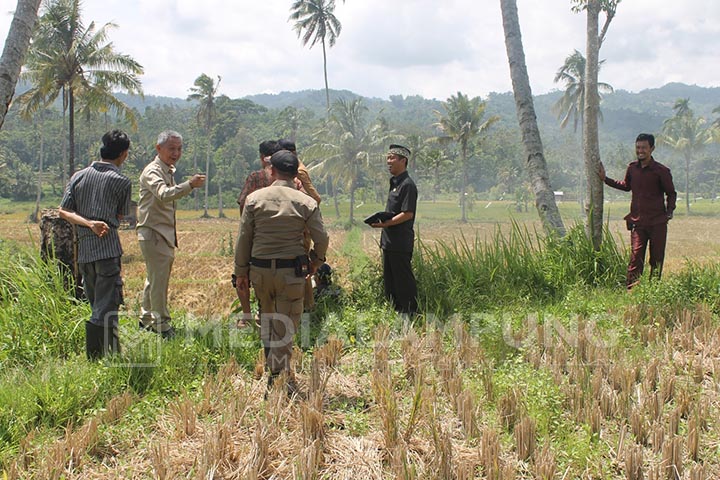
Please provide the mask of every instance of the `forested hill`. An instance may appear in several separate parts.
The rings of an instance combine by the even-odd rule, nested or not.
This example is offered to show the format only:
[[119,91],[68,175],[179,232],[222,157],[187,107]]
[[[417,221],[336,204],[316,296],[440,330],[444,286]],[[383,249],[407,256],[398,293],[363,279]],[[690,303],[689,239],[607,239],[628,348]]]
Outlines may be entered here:
[[[688,98],[695,113],[709,120],[715,117],[711,110],[720,106],[720,88],[709,88],[679,83],[669,83],[660,88],[648,89],[637,92],[618,90],[613,93],[603,95],[601,106],[602,113],[601,134],[612,140],[631,141],[638,131],[659,132],[664,120],[673,115],[672,107],[677,99]],[[364,101],[373,115],[382,114],[393,125],[413,126],[421,132],[438,120],[432,111],[442,109],[442,100],[412,96],[394,95],[388,100],[367,97]],[[320,116],[324,114],[325,106],[324,90],[306,90],[298,92],[252,95],[245,98],[271,109],[280,109],[290,106],[310,109]],[[535,96],[535,109],[541,129],[552,139],[559,129],[557,117],[552,111],[552,107],[562,96],[562,90]],[[488,115],[499,115],[504,122],[516,123],[514,99],[511,92],[501,93],[491,93],[488,97]],[[331,90],[331,100],[337,98],[354,98],[359,96],[347,90]]]
[[[688,98],[695,114],[712,121],[716,116],[711,110],[720,106],[720,88],[709,88],[670,82],[662,87],[634,92],[619,90],[603,96],[601,104],[602,120],[600,124],[601,134],[607,141],[631,142],[639,131],[658,133],[664,121],[673,114],[672,107],[677,99]],[[417,95],[409,96],[393,95],[388,99],[364,98],[364,103],[368,107],[371,118],[380,115],[387,119],[390,126],[405,131],[429,132],[433,123],[437,121],[434,111],[442,111],[442,99],[426,99]],[[325,114],[325,90],[302,90],[304,91],[250,95],[243,98],[272,110],[281,110],[288,107],[312,111],[317,119]],[[559,90],[535,96],[535,107],[538,121],[546,142],[552,142],[560,133],[557,116],[552,112],[552,106],[562,97],[563,92]],[[487,115],[497,115],[501,117],[501,122],[509,126],[516,126],[516,116],[513,96],[511,92],[488,94]],[[192,105],[184,99],[148,95],[144,99],[118,94],[120,99],[141,112],[147,107],[165,104],[177,106]],[[353,99],[360,96],[348,90],[330,90],[331,101],[339,98]],[[572,130],[572,120],[567,128]]]

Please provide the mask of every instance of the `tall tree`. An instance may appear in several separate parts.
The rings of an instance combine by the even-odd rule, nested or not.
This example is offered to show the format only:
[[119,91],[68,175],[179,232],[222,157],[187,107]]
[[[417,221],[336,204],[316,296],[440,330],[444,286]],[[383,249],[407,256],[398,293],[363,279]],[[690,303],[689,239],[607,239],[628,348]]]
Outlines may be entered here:
[[435,110],[435,114],[440,120],[433,125],[440,130],[444,135],[437,137],[438,143],[445,144],[455,141],[460,147],[461,156],[460,161],[461,188],[460,192],[461,222],[467,222],[466,207],[466,201],[468,158],[468,150],[471,142],[488,130],[491,125],[498,121],[500,117],[494,116],[489,118],[483,122],[486,105],[479,97],[470,98],[459,91],[456,96],[452,96],[443,104],[445,114]]
[[328,115],[330,114],[330,102],[327,72],[327,48],[334,46],[342,28],[340,21],[334,16],[335,0],[295,0],[291,8],[290,20],[296,22],[293,27],[304,46],[309,44],[311,49],[317,42],[321,43],[323,54],[323,64],[326,95],[326,103]]
[[685,163],[685,189],[686,212],[690,214],[690,168],[691,162],[704,147],[708,143],[712,140],[712,130],[705,127],[705,119],[701,117],[696,117],[689,105],[689,99],[677,99],[673,107],[675,115],[664,122],[660,141],[681,154]]
[[[585,10],[587,15],[586,30],[586,53],[583,146],[588,196],[588,201],[585,207],[587,222],[586,226],[588,235],[591,239],[595,249],[599,251],[602,241],[604,185],[597,173],[600,167],[600,156],[598,126],[599,108],[598,74],[599,68],[599,51],[620,0],[572,0],[574,11],[579,12]],[[605,14],[605,21],[601,31],[599,29],[599,20],[601,11]]]
[[525,165],[535,198],[535,205],[544,228],[547,232],[565,236],[565,228],[556,203],[550,182],[540,134],[538,127],[525,59],[518,16],[516,0],[500,0],[502,14],[506,48],[510,70],[517,113],[526,155]]
[[293,106],[288,106],[279,112],[276,118],[275,125],[276,132],[278,133],[281,138],[286,138],[294,142],[297,140],[297,134],[300,124],[300,123],[304,116],[302,112]]
[[34,27],[37,21],[37,14],[41,0],[18,0],[11,25],[6,38],[0,63],[0,128],[2,128],[6,114],[13,96],[16,84],[19,77],[26,53],[29,47]]
[[432,194],[432,202],[436,202],[437,195],[441,190],[441,173],[445,167],[449,167],[451,163],[450,159],[444,149],[434,148],[424,148],[415,156],[420,176],[427,176],[431,178],[433,187]]
[[85,28],[81,16],[81,5],[79,0],[49,0],[37,26],[23,77],[31,81],[32,87],[19,98],[30,112],[53,103],[58,96],[62,94],[63,116],[67,111],[68,125],[68,174],[73,175],[75,168],[75,115],[78,102],[82,108],[95,109],[101,105],[108,106],[134,125],[136,116],[132,110],[113,95],[112,89],[119,88],[131,94],[143,94],[139,77],[143,72],[142,66],[130,57],[115,51],[111,42],[107,43],[109,30],[117,25],[108,22],[96,31],[94,21]]
[[[204,209],[203,218],[208,218],[208,200],[210,177],[210,162],[212,150],[212,133],[216,111],[216,96],[221,79],[219,75],[217,83],[203,72],[194,82],[194,86],[190,88],[191,93],[186,100],[191,101],[197,101],[198,105],[196,117],[198,124],[204,129],[206,140],[206,159],[205,174],[207,177],[205,184],[204,199]],[[219,211],[219,215],[223,217],[221,191],[220,189]]]
[[[554,79],[555,83],[562,82],[565,86],[564,94],[553,106],[553,111],[557,114],[561,128],[565,128],[572,118],[575,133],[580,125],[580,146],[584,145],[584,132],[585,80],[586,61],[584,56],[576,49],[573,54],[569,55],[558,71]],[[613,93],[613,87],[606,83],[598,82],[598,92]],[[580,186],[580,204],[584,205],[585,188]],[[599,61],[599,67],[605,61]],[[597,114],[601,116],[599,109]]]
[[[554,78],[555,83],[562,82],[565,86],[565,90],[563,96],[553,106],[553,111],[557,114],[561,128],[565,128],[571,118],[573,121],[573,127],[575,132],[580,124],[582,137],[582,127],[584,123],[585,83],[585,77],[586,61],[584,56],[577,50],[567,57]],[[598,82],[598,91],[605,93],[613,93],[613,87],[606,83]],[[599,67],[603,64],[605,60],[599,61]]]
[[365,175],[371,166],[373,152],[387,140],[388,136],[378,124],[367,125],[364,117],[368,110],[361,98],[350,100],[338,99],[333,103],[329,122],[316,136],[315,143],[305,151],[303,158],[313,162],[312,169],[318,169],[322,179],[332,178],[336,186],[340,186],[350,194],[350,205],[349,222],[354,224],[355,194]]

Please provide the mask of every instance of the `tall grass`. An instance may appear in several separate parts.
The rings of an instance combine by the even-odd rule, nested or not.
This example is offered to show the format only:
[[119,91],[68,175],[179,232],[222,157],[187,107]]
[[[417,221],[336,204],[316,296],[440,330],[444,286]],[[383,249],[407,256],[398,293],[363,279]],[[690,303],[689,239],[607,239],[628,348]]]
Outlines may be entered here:
[[637,303],[646,303],[667,311],[678,311],[684,309],[692,309],[698,304],[706,304],[714,314],[720,314],[720,264],[701,265],[693,262],[688,262],[683,270],[671,276],[664,275],[661,281],[653,281],[649,278],[645,278],[632,290]]
[[544,305],[560,300],[572,289],[579,286],[620,286],[624,282],[626,259],[606,229],[603,243],[599,251],[595,251],[580,225],[573,227],[564,238],[557,238],[529,230],[514,222],[510,231],[503,234],[498,227],[490,241],[478,238],[470,241],[463,236],[450,242],[438,242],[432,245],[421,242],[414,263],[422,309],[442,316],[461,311],[489,311],[505,305],[531,302]]
[[0,369],[19,364],[34,365],[46,357],[59,357],[66,358],[80,351],[84,336],[84,320],[89,317],[89,306],[76,301],[70,291],[65,288],[63,276],[52,262],[46,263],[35,254],[24,247],[0,240],[0,256],[3,260],[0,264]]
[[89,412],[101,408],[114,396],[124,392],[132,392],[150,398],[171,399],[184,392],[197,390],[206,375],[215,371],[233,357],[250,370],[260,343],[256,334],[227,328],[231,321],[212,324],[205,319],[191,319],[176,315],[176,323],[182,334],[171,341],[163,341],[156,335],[138,330],[135,318],[120,320],[122,354],[106,358],[101,362],[89,362],[84,357],[84,321],[89,317],[90,309],[87,304],[76,300],[64,286],[64,279],[54,265],[43,262],[35,252],[0,241],[0,254],[5,258],[0,264],[0,466],[16,452],[22,440],[37,429],[51,431],[78,422]]

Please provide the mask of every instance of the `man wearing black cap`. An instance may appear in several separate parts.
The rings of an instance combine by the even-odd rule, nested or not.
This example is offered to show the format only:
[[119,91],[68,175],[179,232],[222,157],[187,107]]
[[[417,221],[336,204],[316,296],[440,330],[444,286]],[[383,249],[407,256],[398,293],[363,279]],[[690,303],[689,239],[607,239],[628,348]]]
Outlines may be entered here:
[[385,293],[386,297],[392,301],[396,311],[414,316],[417,312],[417,291],[416,282],[411,265],[412,255],[414,244],[414,232],[413,228],[417,202],[417,188],[407,171],[407,166],[410,150],[403,146],[394,144],[389,147],[386,159],[389,171],[392,176],[390,180],[390,189],[385,211],[395,214],[390,220],[371,224],[375,228],[383,228],[380,244],[383,252],[383,268]]
[[[250,194],[245,201],[235,252],[236,289],[239,297],[246,294],[248,287],[252,284],[261,309],[261,338],[264,348],[267,368],[270,374],[268,385],[281,373],[287,373],[290,377],[290,358],[292,353],[293,341],[303,310],[303,300],[306,277],[324,262],[329,240],[317,202],[307,195],[297,190],[294,181],[298,171],[298,160],[296,155],[286,150],[282,150],[273,154],[270,159],[272,184]],[[303,244],[303,231],[307,228],[314,244],[309,259]]]

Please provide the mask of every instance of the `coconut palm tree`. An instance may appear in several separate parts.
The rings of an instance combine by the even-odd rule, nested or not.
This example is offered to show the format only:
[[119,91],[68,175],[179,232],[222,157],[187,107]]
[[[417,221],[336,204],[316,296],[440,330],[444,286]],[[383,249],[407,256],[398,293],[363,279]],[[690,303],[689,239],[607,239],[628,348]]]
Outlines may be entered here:
[[565,236],[565,228],[556,203],[550,182],[541,139],[537,122],[521,36],[516,0],[500,0],[507,56],[509,64],[517,115],[521,132],[526,155],[525,167],[531,182],[537,210],[542,223],[545,230],[561,236]]
[[0,63],[0,128],[2,127],[7,110],[13,96],[16,84],[19,77],[26,53],[29,47],[34,27],[37,20],[37,14],[41,0],[18,0],[13,19],[4,46]]
[[486,105],[479,97],[470,98],[458,91],[457,96],[451,96],[443,105],[445,110],[444,114],[438,111],[434,112],[440,120],[433,125],[440,130],[443,134],[435,138],[440,144],[457,143],[460,147],[461,156],[460,161],[461,187],[460,195],[461,213],[461,222],[467,222],[466,209],[467,169],[469,147],[472,141],[487,131],[500,118],[494,115],[483,122]]
[[368,109],[363,103],[361,97],[353,100],[338,99],[333,103],[329,122],[316,136],[315,143],[305,150],[304,158],[312,163],[311,170],[317,170],[323,180],[331,176],[337,188],[338,185],[350,193],[350,207],[349,222],[354,224],[355,193],[364,178],[373,167],[373,159],[379,155],[380,149],[390,135],[377,123],[367,126],[364,118]]
[[333,46],[341,32],[342,26],[340,22],[334,15],[335,5],[335,0],[296,0],[291,7],[290,20],[296,22],[293,27],[304,46],[310,44],[309,48],[320,42],[323,53],[323,64],[327,111],[330,115],[330,103],[327,70],[327,54],[326,49]]
[[[582,134],[583,116],[585,97],[585,77],[586,61],[584,56],[578,50],[574,50],[574,52],[566,58],[562,67],[558,70],[554,79],[555,83],[562,82],[565,86],[565,92],[561,98],[553,107],[553,111],[557,114],[561,128],[565,128],[571,118],[575,132],[580,124]],[[612,86],[606,83],[598,82],[598,91],[604,93],[612,93],[614,90]],[[599,62],[599,68],[605,62],[603,60]]]
[[450,168],[452,162],[444,149],[434,148],[429,148],[425,146],[416,154],[413,150],[413,155],[416,159],[416,163],[419,173],[418,177],[426,176],[431,177],[433,186],[431,199],[434,204],[441,189],[441,174],[446,168]]
[[706,122],[703,117],[696,117],[689,105],[689,99],[678,99],[674,105],[675,115],[664,122],[662,133],[659,140],[681,154],[685,162],[685,190],[686,212],[690,214],[690,183],[689,178],[691,161],[705,145],[712,141],[712,130],[704,126]]
[[293,106],[288,106],[279,112],[274,123],[275,130],[281,138],[286,138],[294,142],[296,142],[298,130],[301,122],[305,117],[304,112],[302,112]]
[[[585,206],[587,236],[592,240],[594,250],[599,250],[602,242],[603,220],[604,185],[597,173],[600,167],[599,129],[598,125],[600,96],[598,84],[599,58],[599,52],[609,26],[614,17],[619,0],[573,0],[573,10],[577,12],[586,10],[586,63],[584,88],[585,94],[583,120],[583,147],[588,197],[588,201]],[[598,28],[601,11],[606,16],[602,29]]]
[[[205,183],[204,202],[204,209],[203,218],[208,218],[208,198],[210,178],[209,177],[212,146],[211,136],[214,124],[216,112],[216,96],[221,79],[219,75],[217,84],[207,75],[203,73],[194,81],[194,86],[190,88],[191,93],[186,100],[191,101],[198,101],[198,106],[196,116],[197,123],[204,129],[206,138],[206,161],[205,174],[208,176]],[[221,190],[220,191],[219,216],[223,217]]]
[[143,67],[129,56],[116,52],[111,42],[107,42],[109,30],[117,25],[108,22],[97,30],[94,21],[86,27],[81,19],[80,0],[49,0],[44,7],[45,11],[39,20],[22,78],[29,80],[33,87],[19,98],[25,108],[32,112],[50,104],[60,95],[62,99],[63,117],[67,114],[68,124],[68,174],[73,175],[75,168],[75,114],[79,107],[89,110],[96,109],[99,105],[108,106],[135,126],[135,116],[132,110],[112,94],[112,89],[119,88],[131,94],[143,94],[139,77],[143,72]]

